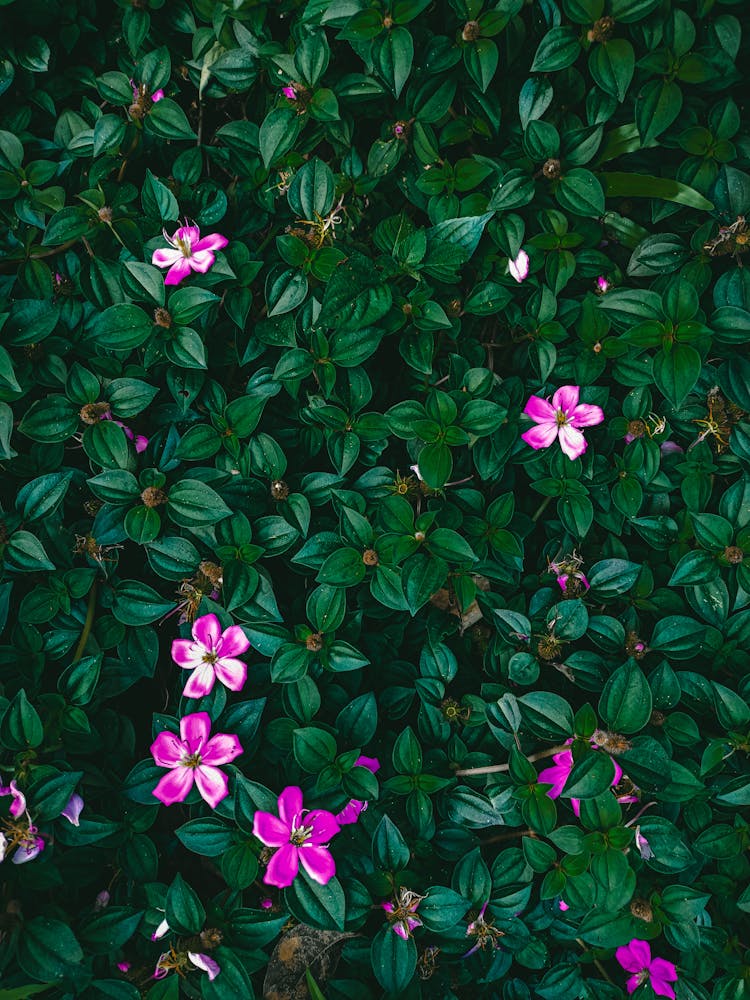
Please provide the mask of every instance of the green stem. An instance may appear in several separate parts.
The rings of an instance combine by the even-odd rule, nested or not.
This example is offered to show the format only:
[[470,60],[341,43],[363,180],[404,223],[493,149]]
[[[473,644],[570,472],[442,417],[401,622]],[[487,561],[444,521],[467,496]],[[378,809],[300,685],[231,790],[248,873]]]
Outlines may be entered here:
[[532,517],[532,521],[535,522],[539,519],[549,505],[553,498],[552,496],[547,496],[542,502]]
[[[503,764],[490,765],[474,768],[463,769],[455,771],[455,776],[474,775],[480,775],[508,771],[510,766],[508,762]],[[567,744],[558,745],[558,746],[529,755],[527,759],[532,762],[549,757],[568,749]]]
[[95,579],[91,587],[88,600],[87,613],[82,632],[73,657],[72,663],[74,664],[81,659],[93,625],[95,615],[97,590],[98,581]]

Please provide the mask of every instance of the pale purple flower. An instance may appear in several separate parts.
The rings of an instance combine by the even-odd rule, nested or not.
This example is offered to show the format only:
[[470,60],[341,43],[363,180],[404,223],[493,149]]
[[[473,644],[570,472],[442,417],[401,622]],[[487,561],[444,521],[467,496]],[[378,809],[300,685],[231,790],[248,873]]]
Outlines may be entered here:
[[509,274],[513,277],[516,282],[521,283],[527,278],[529,273],[530,261],[527,252],[523,250],[519,250],[518,254],[515,259],[509,259],[508,268]]
[[100,911],[104,909],[109,905],[111,897],[109,892],[106,890],[101,890],[97,895],[94,902],[94,908],[96,911]]
[[11,863],[18,865],[35,859],[46,846],[42,837],[37,835],[37,829],[33,824],[29,823],[28,832],[21,840],[11,859]]
[[381,904],[382,908],[385,912],[392,931],[400,937],[405,940],[412,936],[412,931],[421,926],[423,922],[416,914],[420,903],[425,897],[401,886],[397,901],[388,901]]
[[281,91],[284,97],[291,101],[296,101],[298,98],[298,94],[295,86],[290,84],[281,88]]
[[[341,826],[356,823],[361,813],[367,809],[367,801],[352,799],[340,812],[335,815],[336,822]],[[361,766],[366,768],[374,774],[380,769],[380,761],[376,758],[371,758],[360,755],[356,760],[354,766]]]
[[5,796],[12,795],[12,800],[9,809],[12,817],[17,818],[21,816],[26,810],[26,800],[24,794],[18,788],[15,780],[11,780],[8,786],[0,786],[0,796]]
[[217,233],[209,235],[201,239],[198,225],[186,225],[178,228],[171,238],[164,230],[163,234],[170,247],[155,250],[152,256],[152,264],[160,268],[169,268],[165,280],[165,285],[178,285],[194,271],[204,274],[211,268],[215,261],[215,251],[222,249],[229,243],[225,236]]
[[683,453],[684,449],[680,445],[673,441],[667,440],[660,445],[660,450],[662,454]]
[[150,748],[156,764],[169,769],[169,773],[161,778],[152,794],[164,804],[169,805],[183,801],[187,797],[195,783],[201,796],[213,809],[228,795],[228,779],[218,766],[231,762],[244,751],[236,735],[218,733],[209,739],[211,720],[207,712],[187,714],[180,719],[180,736],[168,731],[160,732]]
[[290,886],[298,874],[300,861],[309,876],[321,885],[326,885],[335,874],[335,862],[328,849],[328,843],[341,829],[333,814],[324,810],[307,810],[303,808],[303,794],[299,787],[289,786],[278,797],[278,816],[264,811],[255,811],[253,833],[265,846],[276,848],[267,866],[263,879],[265,884],[282,888]]
[[637,825],[635,829],[635,845],[639,852],[642,859],[647,860],[654,857],[654,852],[651,850],[648,839],[641,833],[640,826]]
[[184,669],[193,670],[182,693],[185,697],[196,698],[208,695],[212,690],[217,679],[233,692],[241,690],[247,678],[247,665],[237,657],[250,649],[250,643],[242,629],[234,624],[222,632],[221,625],[216,615],[208,614],[195,620],[192,629],[193,639],[177,639],[172,642],[171,653],[174,662]]
[[189,952],[187,954],[192,964],[197,968],[207,973],[209,981],[213,981],[220,972],[220,966],[213,958],[203,953]]
[[551,402],[534,395],[529,398],[524,411],[537,425],[521,435],[522,439],[536,450],[549,447],[557,438],[564,454],[572,460],[578,458],[586,451],[587,445],[580,428],[596,425],[604,421],[604,413],[600,407],[592,404],[579,404],[579,386],[563,386],[554,393]]
[[[553,766],[546,768],[539,773],[538,783],[551,784],[551,788],[547,790],[547,795],[553,799],[559,797],[564,788],[573,766],[572,750],[566,750],[553,755]],[[614,775],[611,783],[612,787],[616,786],[622,778],[622,770],[613,759]],[[571,798],[571,805],[576,816],[580,816],[580,799]],[[598,749],[594,744],[593,749]],[[572,739],[566,742],[571,743]]]
[[608,291],[610,287],[610,283],[605,276],[601,275],[596,278],[596,289],[599,294],[604,294]]
[[84,806],[84,800],[79,794],[74,793],[70,798],[64,809],[59,816],[66,818],[72,825],[78,827],[80,820],[79,818]]
[[628,945],[617,948],[615,954],[617,961],[625,971],[632,973],[626,984],[627,993],[631,994],[643,984],[648,982],[656,995],[666,997],[675,1000],[675,992],[670,984],[677,981],[678,975],[674,964],[661,958],[652,959],[649,942],[633,939]]

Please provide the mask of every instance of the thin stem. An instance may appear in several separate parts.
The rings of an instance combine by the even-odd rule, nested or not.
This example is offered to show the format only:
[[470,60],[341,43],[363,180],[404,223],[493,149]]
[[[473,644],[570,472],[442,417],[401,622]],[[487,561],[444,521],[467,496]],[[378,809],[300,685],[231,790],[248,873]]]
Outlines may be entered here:
[[652,801],[647,803],[637,812],[635,816],[631,818],[628,822],[624,824],[627,828],[631,826],[650,808],[657,804],[655,801]]
[[75,237],[55,247],[47,249],[35,254],[30,254],[27,258],[21,259],[17,258],[13,259],[8,259],[0,262],[0,269],[9,270],[24,263],[27,260],[36,260],[54,256],[60,254],[76,244],[81,237]]
[[495,843],[506,841],[520,837],[530,837],[535,838],[538,836],[530,829],[514,829],[514,830],[482,840],[482,846]]
[[[594,958],[593,963],[605,980],[609,983],[614,985],[612,980],[603,965],[598,959]],[[576,937],[576,941],[582,948],[586,952],[590,951],[589,947],[585,943],[582,939]]]
[[73,657],[72,663],[74,664],[81,659],[93,625],[95,615],[98,580],[95,578],[90,590],[88,600],[87,613],[82,632]]
[[[488,774],[508,771],[510,766],[508,762],[503,764],[491,765],[481,767],[457,770],[455,776]],[[530,762],[553,756],[555,754],[564,751],[569,748],[564,744],[526,756]]]
[[553,498],[552,496],[547,496],[542,502],[532,517],[532,521],[535,522],[540,518],[549,505]]

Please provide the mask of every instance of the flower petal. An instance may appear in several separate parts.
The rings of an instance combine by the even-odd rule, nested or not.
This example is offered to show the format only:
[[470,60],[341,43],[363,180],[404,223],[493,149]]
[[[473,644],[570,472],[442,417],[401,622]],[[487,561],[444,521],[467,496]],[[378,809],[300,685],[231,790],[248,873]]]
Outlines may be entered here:
[[517,257],[509,260],[508,266],[509,274],[519,283],[525,280],[529,272],[529,255],[523,250],[519,250]]
[[174,662],[181,667],[188,669],[193,669],[203,662],[205,654],[205,649],[199,644],[189,639],[176,639],[172,641],[171,651],[171,655]]
[[214,251],[222,249],[228,245],[228,239],[219,233],[215,233],[206,236],[195,243],[192,247],[193,254],[206,250]]
[[154,251],[152,257],[152,264],[161,268],[170,267],[181,259],[184,259],[180,250],[175,248],[159,248]]
[[202,616],[196,619],[192,628],[192,634],[195,641],[209,651],[215,651],[222,634],[221,626],[217,616],[211,613]]
[[555,423],[544,423],[531,428],[522,434],[521,438],[534,449],[537,450],[548,447],[553,444],[558,434],[558,429]]
[[291,830],[281,819],[270,813],[256,810],[253,821],[253,835],[259,839],[264,845],[271,847],[280,847],[289,842]]
[[237,735],[231,734],[217,733],[206,743],[201,753],[201,762],[214,766],[229,763],[242,754],[243,749]]
[[354,766],[358,766],[365,767],[373,773],[376,773],[380,768],[380,761],[376,758],[371,758],[361,755],[354,761]]
[[317,845],[329,842],[331,838],[341,831],[333,814],[328,811],[322,810],[313,810],[306,815],[304,821],[304,826],[313,828],[308,842]]
[[175,286],[179,284],[190,275],[191,271],[190,259],[182,256],[170,267],[165,278],[165,285],[171,286]]
[[201,250],[192,254],[189,261],[191,269],[202,274],[207,273],[215,262],[215,257],[213,252],[209,250]]
[[213,981],[220,972],[220,967],[218,963],[207,955],[202,953],[188,952],[188,957],[193,965],[197,968],[207,973],[209,981]]
[[44,842],[41,837],[36,837],[32,844],[22,844],[15,852],[10,861],[16,865],[25,863],[32,860],[38,856],[44,848]]
[[552,398],[552,404],[554,408],[563,410],[566,414],[569,417],[574,408],[578,405],[579,400],[580,388],[576,386],[569,385],[560,387],[554,394]]
[[559,438],[560,446],[564,454],[573,461],[581,456],[586,450],[587,444],[582,433],[570,424],[564,424],[559,429]]
[[185,753],[184,745],[177,735],[168,731],[162,731],[157,736],[150,748],[155,762],[158,766],[173,768],[177,766]]
[[163,937],[169,932],[170,928],[167,920],[163,919],[159,924],[151,936],[151,940],[154,941],[161,939]]
[[545,423],[552,422],[556,427],[556,409],[546,400],[538,396],[532,395],[527,402],[523,412],[537,423]]
[[190,698],[200,698],[209,694],[212,690],[214,686],[216,675],[213,664],[208,663],[202,663],[194,669],[187,681],[183,691],[183,696]]
[[135,442],[135,447],[136,453],[142,453],[148,447],[149,439],[142,435],[136,435]]
[[655,991],[658,992],[654,983],[658,980],[664,983],[675,982],[679,978],[674,964],[662,958],[655,958],[650,963],[649,970]]
[[553,799],[559,797],[563,789],[568,776],[570,772],[570,768],[566,768],[559,765],[547,768],[541,771],[538,777],[539,784],[549,784],[553,787],[547,790],[547,796]]
[[228,794],[228,778],[218,767],[201,765],[194,770],[196,784],[202,798],[214,809]]
[[605,417],[603,410],[598,406],[591,404],[581,404],[575,407],[570,417],[570,421],[573,426],[578,427],[582,427],[598,425],[604,421]]
[[208,740],[211,726],[211,720],[208,712],[199,712],[183,716],[180,721],[180,731],[182,739],[187,745],[190,753],[195,753],[202,749],[204,743]]
[[213,665],[213,669],[217,678],[228,688],[233,691],[240,691],[243,687],[247,678],[247,667],[245,663],[239,660],[230,658],[220,658]]
[[299,858],[305,870],[312,879],[322,885],[326,885],[334,876],[336,871],[335,862],[331,854],[326,848],[312,844],[304,844],[299,850]]
[[360,814],[365,808],[368,803],[358,800],[351,800],[342,810],[335,815],[335,820],[339,826],[349,825],[357,822]]
[[634,993],[641,983],[640,975],[636,974],[629,977],[626,982],[626,989],[629,995],[630,994]]
[[271,858],[263,878],[264,884],[273,885],[279,888],[284,888],[291,885],[298,873],[299,865],[298,848],[291,844],[286,844],[278,849]]
[[226,629],[216,644],[216,652],[221,657],[236,657],[242,655],[249,649],[251,644],[240,626],[233,625]]
[[629,972],[636,973],[640,972],[647,968],[651,962],[651,952],[649,943],[638,939],[632,939],[628,945],[617,947],[615,954],[616,959],[623,969]]
[[279,814],[283,822],[291,828],[293,820],[301,813],[303,806],[303,797],[301,789],[296,786],[288,786],[280,795],[278,799],[278,804]]
[[405,925],[402,921],[396,921],[392,926],[393,932],[406,941],[408,939],[409,935],[408,931]]
[[84,800],[79,794],[73,793],[62,811],[60,815],[68,820],[73,825],[79,827],[79,818],[84,806]]
[[184,800],[188,795],[193,787],[195,770],[181,766],[172,770],[160,779],[152,794],[164,804],[168,806]]
[[180,227],[174,234],[172,238],[175,241],[180,240],[187,243],[192,249],[200,239],[200,231],[198,226],[186,226]]

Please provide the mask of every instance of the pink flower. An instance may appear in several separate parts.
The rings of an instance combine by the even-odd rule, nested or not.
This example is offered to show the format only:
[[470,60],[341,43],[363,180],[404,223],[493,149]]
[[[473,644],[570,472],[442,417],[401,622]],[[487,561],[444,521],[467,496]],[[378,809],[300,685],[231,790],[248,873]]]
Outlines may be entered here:
[[563,900],[561,899],[559,902],[559,907],[560,911],[564,912],[569,910],[570,908],[568,904]]
[[601,275],[596,278],[596,289],[599,294],[604,294],[610,289],[610,284],[606,277]]
[[288,85],[281,88],[281,91],[284,97],[291,101],[297,101],[298,95],[296,89],[293,85]]
[[[134,101],[137,101],[141,95],[141,92],[146,93],[146,89],[143,85],[137,86],[131,78],[130,83],[133,90],[133,97]],[[151,102],[156,103],[165,97],[164,91],[160,88],[151,94]]]
[[[340,812],[335,815],[336,822],[341,826],[354,823],[358,820],[360,813],[367,809],[367,801],[352,799]],[[371,758],[361,755],[356,760],[354,766],[361,766],[366,768],[374,774],[379,770],[380,764],[378,758]]]
[[628,945],[617,948],[615,955],[618,962],[625,971],[633,973],[626,983],[627,992],[631,994],[645,982],[649,982],[656,996],[664,996],[674,1000],[675,992],[670,984],[677,981],[678,977],[674,964],[661,958],[652,959],[649,942],[633,939]]
[[152,264],[161,268],[169,268],[165,280],[165,285],[178,285],[194,271],[204,274],[211,268],[215,261],[214,251],[224,248],[229,242],[224,236],[217,233],[201,238],[198,225],[186,225],[179,228],[170,238],[164,230],[163,236],[170,245],[170,249],[156,249],[152,256]]
[[401,886],[396,902],[388,901],[381,904],[382,908],[386,913],[391,930],[400,937],[405,940],[412,936],[412,931],[421,926],[423,922],[415,913],[424,897]]
[[328,849],[328,841],[341,830],[333,813],[323,810],[307,810],[303,808],[303,796],[300,787],[290,786],[285,789],[278,798],[278,817],[269,812],[257,811],[254,817],[253,833],[265,846],[277,848],[270,860],[263,878],[265,884],[283,888],[291,885],[298,873],[300,861],[309,876],[321,885],[326,885],[335,874],[335,862]]
[[94,902],[94,909],[98,911],[105,909],[109,905],[111,897],[109,892],[106,890],[101,890],[97,895]]
[[0,786],[0,796],[12,795],[12,800],[9,808],[11,816],[17,818],[23,814],[26,810],[26,800],[24,794],[17,787],[16,780],[11,780],[8,786]]
[[150,748],[156,764],[169,769],[169,773],[161,778],[153,792],[154,796],[167,806],[185,800],[195,783],[201,796],[213,809],[228,795],[228,779],[218,766],[231,762],[244,751],[236,735],[218,733],[209,739],[211,724],[210,716],[205,712],[187,714],[180,721],[180,736],[168,731],[160,732]]
[[509,259],[508,268],[510,274],[516,282],[521,283],[526,279],[529,273],[529,269],[530,263],[528,254],[524,250],[520,250],[515,259]]
[[635,831],[635,845],[639,852],[642,859],[647,860],[654,857],[654,853],[651,849],[647,838],[641,833],[640,826],[636,826]]
[[600,424],[604,419],[604,414],[599,406],[588,404],[579,404],[579,386],[563,386],[554,393],[551,403],[532,394],[523,412],[538,424],[521,435],[523,440],[536,450],[548,447],[558,438],[563,453],[572,460],[578,458],[586,451],[587,445],[580,428]]
[[172,642],[171,654],[174,662],[184,669],[193,670],[182,693],[185,697],[196,698],[208,695],[212,690],[217,679],[232,691],[240,691],[244,685],[247,675],[247,665],[236,657],[250,649],[250,643],[240,627],[233,625],[222,632],[220,623],[216,615],[208,614],[196,619],[192,628],[193,640],[177,639]]
[[[538,779],[539,783],[550,784],[551,788],[547,790],[547,795],[553,799],[559,797],[564,788],[573,766],[573,760],[572,751],[566,750],[553,755],[554,765],[541,771]],[[622,770],[614,760],[614,775],[611,783],[612,787],[616,786],[622,778]],[[570,803],[576,816],[580,816],[580,800],[573,798]]]
[[126,961],[121,962],[117,962],[117,969],[123,973],[127,973],[131,967],[131,963]]
[[273,900],[267,897],[260,900],[260,907],[263,909],[268,910],[273,907]]
[[72,825],[79,827],[79,818],[84,806],[84,801],[82,797],[75,792],[70,798],[64,809],[59,816],[66,818]]
[[220,972],[220,967],[218,963],[209,956],[203,953],[189,952],[187,954],[192,964],[197,968],[207,973],[209,981],[213,981]]
[[584,589],[584,591],[590,589],[590,585],[585,574],[576,572],[572,574],[562,574],[557,576],[556,581],[564,593],[567,587],[568,581],[571,576],[580,582]]

